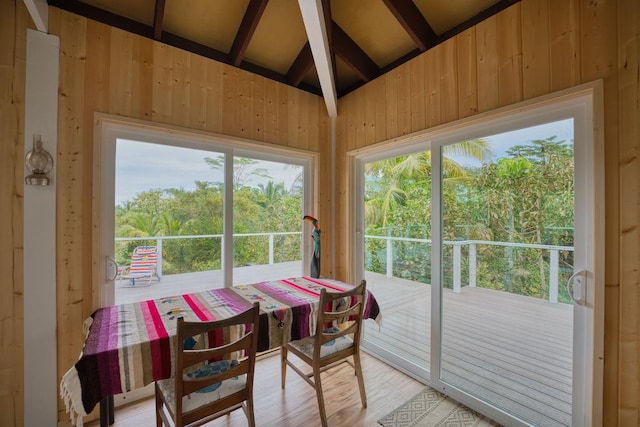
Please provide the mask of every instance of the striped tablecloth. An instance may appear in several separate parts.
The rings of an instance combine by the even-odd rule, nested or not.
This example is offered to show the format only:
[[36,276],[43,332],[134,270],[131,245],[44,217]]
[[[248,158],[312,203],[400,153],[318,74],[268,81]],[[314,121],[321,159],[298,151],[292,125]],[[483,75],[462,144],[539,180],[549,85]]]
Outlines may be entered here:
[[[256,301],[260,302],[259,352],[279,347],[284,343],[310,336],[315,329],[315,316],[310,315],[316,311],[320,292],[323,287],[331,291],[344,291],[354,286],[339,281],[321,278],[298,277],[237,286],[101,308],[94,312],[85,322],[87,336],[80,359],[62,378],[60,390],[73,424],[81,426],[83,416],[92,411],[96,404],[105,398],[134,389],[171,376],[177,318],[206,321],[225,318],[249,308]],[[373,295],[368,292],[364,316],[381,323],[381,313]]]

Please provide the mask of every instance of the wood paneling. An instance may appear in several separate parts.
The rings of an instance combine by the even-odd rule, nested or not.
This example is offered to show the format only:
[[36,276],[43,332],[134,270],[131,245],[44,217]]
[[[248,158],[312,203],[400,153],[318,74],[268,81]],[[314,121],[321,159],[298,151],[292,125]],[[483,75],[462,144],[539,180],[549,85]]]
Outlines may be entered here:
[[0,278],[0,387],[0,408],[3,426],[16,427],[24,425],[24,386],[23,321],[24,317],[23,298],[23,211],[24,145],[26,54],[26,33],[30,21],[25,7],[22,1],[0,0],[0,84],[0,270],[3,274]]
[[[91,286],[92,178],[94,113],[99,112],[219,133],[282,146],[318,151],[321,144],[329,144],[329,123],[322,98],[238,69],[56,9],[50,8],[50,32],[60,37],[59,153],[57,157],[58,185],[57,219],[58,259],[58,371],[61,376],[77,358],[82,348],[82,322],[96,308]],[[62,402],[59,407],[60,419],[67,419]],[[329,187],[329,181],[320,173],[321,186]],[[22,384],[14,381],[8,384]]]
[[[640,104],[640,6],[638,1],[620,1],[617,12],[618,20],[618,56],[617,60],[618,78],[619,167],[620,199],[620,306],[619,369],[618,373],[619,389],[619,425],[640,425],[640,411],[638,407],[640,399],[640,294],[640,231],[639,227],[640,217],[638,210],[640,206]],[[635,382],[627,380],[636,378]]]
[[[523,62],[523,96],[527,99],[550,92],[549,52],[550,48],[549,41],[550,37],[549,26],[549,6],[548,1],[539,1],[537,2],[524,2],[521,7],[522,27]],[[555,3],[567,3],[565,2],[552,2]]]
[[[347,131],[355,125],[351,107],[361,102],[384,106],[384,117],[376,120],[375,141],[367,140],[367,146],[400,138],[404,133],[400,123],[407,114],[414,119],[425,114],[425,129],[451,122],[468,116],[599,79],[604,81],[605,192],[605,365],[603,417],[606,426],[639,425],[640,401],[640,220],[640,106],[639,76],[640,72],[640,5],[637,0],[620,0],[616,2],[579,0],[524,0],[390,72],[340,99],[337,132],[337,155],[344,162],[338,169],[338,184],[348,189],[349,139]],[[422,80],[424,87],[417,85],[417,94],[405,99],[398,96],[398,76],[410,74],[411,83]],[[347,216],[352,197],[346,190],[335,201],[336,211]],[[336,245],[342,250],[352,244],[347,234],[337,237]],[[386,90],[379,90],[379,80],[385,80]],[[347,266],[337,265],[337,272],[347,272]],[[384,119],[385,129],[378,127]],[[422,130],[412,126],[411,132]]]
[[[338,104],[335,200],[331,200],[330,174],[319,170],[319,207],[324,247],[336,246],[334,276],[344,279],[350,272],[348,147],[367,146],[473,114],[473,92],[477,94],[477,112],[482,112],[525,99],[603,78],[605,94],[606,276],[604,419],[606,426],[638,425],[640,409],[640,291],[638,274],[640,270],[639,141],[639,6],[637,0],[599,1],[577,0],[525,0],[475,26],[475,79],[469,67],[473,67],[473,34],[460,34],[451,43],[457,46],[453,58],[438,46],[342,98]],[[252,75],[242,75],[237,68],[185,54],[173,48],[50,8],[50,32],[61,38],[58,176],[58,368],[63,373],[79,355],[82,344],[81,323],[91,310],[91,169],[94,110],[247,138],[288,147],[301,147],[320,152],[322,169],[330,166],[329,121],[321,99]],[[26,28],[31,24],[23,1],[0,0],[0,199],[0,266],[2,270],[0,305],[3,314],[0,320],[0,408],[5,426],[23,425],[23,401],[22,206],[25,52]],[[455,98],[446,99],[446,116],[442,110],[444,94],[456,93]],[[448,74],[454,64],[457,69],[452,86]],[[61,401],[60,419],[67,418]],[[333,215],[336,224],[323,220]]]

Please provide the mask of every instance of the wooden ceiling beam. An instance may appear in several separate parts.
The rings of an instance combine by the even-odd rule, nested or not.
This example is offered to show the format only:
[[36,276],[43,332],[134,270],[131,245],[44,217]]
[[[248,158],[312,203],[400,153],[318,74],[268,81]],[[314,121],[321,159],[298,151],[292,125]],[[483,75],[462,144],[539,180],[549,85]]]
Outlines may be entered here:
[[252,37],[266,7],[268,0],[250,0],[249,4],[235,38],[229,54],[231,63],[235,66],[239,66],[242,61],[247,48]]
[[377,65],[334,21],[332,26],[333,34],[333,42],[335,53],[340,58],[356,72],[361,79],[367,82],[375,78],[380,74],[380,70]]
[[[314,65],[313,54],[309,42],[307,42],[300,51],[287,73],[287,79],[291,85],[298,87],[305,75]],[[331,59],[333,80],[335,81],[337,77],[334,53],[333,54],[331,23],[332,22],[330,4],[330,0],[322,0],[321,2],[326,32],[328,47],[328,54]]]
[[418,47],[423,52],[435,46],[437,42],[437,36],[435,32],[429,24],[413,1],[409,0],[382,0],[405,30],[414,41]]
[[154,22],[153,26],[154,30],[154,40],[161,40],[163,24],[166,0],[156,0],[155,5],[154,18]]
[[24,0],[24,3],[38,31],[48,33],[48,5],[46,0]]
[[307,42],[300,51],[287,73],[287,81],[293,86],[297,87],[300,83],[306,74],[314,65],[313,56],[309,42]]
[[321,88],[327,109],[328,115],[333,118],[337,118],[337,102],[335,81],[335,77],[333,73],[333,59],[330,54],[328,40],[328,29],[325,23],[325,14],[321,0],[298,0],[298,4],[300,9],[313,57]]
[[333,31],[331,5],[331,0],[322,0],[322,5],[324,14],[324,18],[325,26],[327,33],[327,39],[328,45],[329,55],[331,59],[332,66],[333,80],[337,83],[338,78],[336,66],[335,53],[333,42]]

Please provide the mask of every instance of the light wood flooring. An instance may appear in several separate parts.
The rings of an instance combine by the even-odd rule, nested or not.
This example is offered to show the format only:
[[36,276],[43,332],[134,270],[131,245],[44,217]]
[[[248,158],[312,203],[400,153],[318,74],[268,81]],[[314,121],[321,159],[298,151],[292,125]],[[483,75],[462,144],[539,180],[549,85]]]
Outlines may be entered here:
[[[362,408],[356,378],[351,367],[347,364],[340,365],[322,374],[327,415],[329,426],[369,427],[377,425],[378,420],[408,400],[424,388],[423,384],[390,367],[376,358],[362,353],[363,370],[368,402],[367,408]],[[279,350],[260,357],[256,365],[256,372],[254,388],[256,426],[273,427],[314,427],[320,425],[318,407],[314,389],[289,368],[285,391],[280,388],[280,365]],[[117,408],[116,407],[114,427],[140,427],[155,426],[155,403],[152,397]],[[242,410],[237,410],[228,416],[224,416],[205,425],[209,427],[238,427],[247,425],[247,420]],[[88,427],[99,427],[99,421],[84,423]]]

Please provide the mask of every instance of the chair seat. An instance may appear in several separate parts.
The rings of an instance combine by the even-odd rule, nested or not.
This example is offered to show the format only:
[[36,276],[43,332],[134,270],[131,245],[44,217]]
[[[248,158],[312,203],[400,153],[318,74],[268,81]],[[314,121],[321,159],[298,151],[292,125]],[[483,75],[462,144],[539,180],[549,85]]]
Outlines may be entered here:
[[[328,292],[326,288],[320,289],[320,296],[313,336],[291,342],[281,348],[281,388],[285,389],[287,365],[315,389],[318,402],[319,412],[322,427],[329,427],[324,401],[321,377],[321,372],[334,367],[343,362],[349,363],[354,369],[357,378],[361,401],[363,408],[367,408],[367,402],[359,350],[361,330],[366,292],[366,281],[362,280],[359,286],[342,292]],[[295,354],[305,363],[313,369],[310,374],[307,369],[303,369],[287,358],[289,351]],[[325,329],[328,325],[335,325],[329,328]],[[343,329],[336,325],[344,325]]]
[[[183,412],[188,412],[202,406],[216,401],[240,391],[246,387],[246,375],[242,375],[217,383],[213,384],[183,397]],[[239,363],[235,360],[231,361],[227,360],[215,362],[204,365],[196,370],[184,375],[184,379],[193,378],[203,378],[217,374],[226,371]],[[168,407],[175,408],[175,382],[173,378],[163,380],[159,380],[158,385],[167,400]]]
[[[321,345],[320,356],[322,358],[331,355],[354,345],[353,339],[345,335]],[[315,336],[311,336],[300,340],[289,342],[290,345],[310,358],[313,357],[314,344]],[[336,327],[323,331],[326,333],[338,332],[340,330]]]

